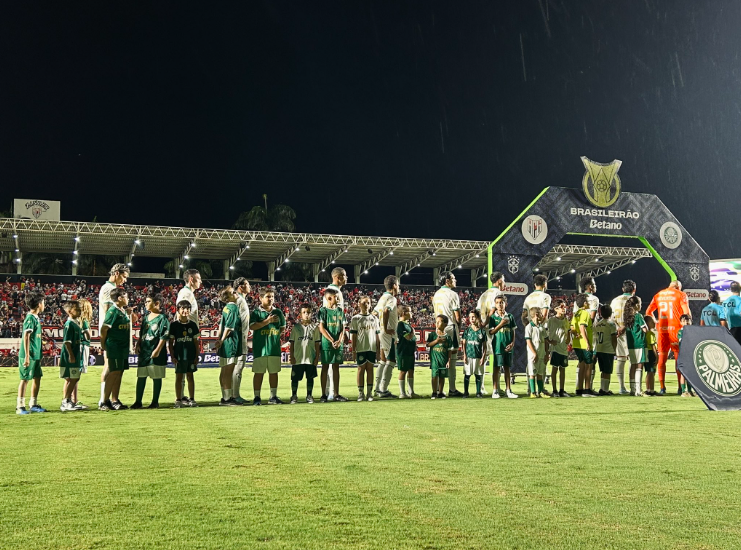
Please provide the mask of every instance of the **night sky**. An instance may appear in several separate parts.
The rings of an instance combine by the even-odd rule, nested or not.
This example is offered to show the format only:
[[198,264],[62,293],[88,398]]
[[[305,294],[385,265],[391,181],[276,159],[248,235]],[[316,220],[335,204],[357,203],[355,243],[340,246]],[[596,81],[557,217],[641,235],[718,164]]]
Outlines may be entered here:
[[10,208],[14,197],[62,200],[62,219],[229,228],[239,213],[263,201],[290,204],[297,212],[298,231],[491,240],[547,185],[579,187],[584,170],[580,155],[605,163],[620,158],[623,190],[658,194],[712,258],[741,257],[741,245],[735,237],[741,155],[741,2],[719,0],[551,1],[491,2],[306,2],[20,2],[3,5],[0,23],[2,77],[0,135],[0,209]]

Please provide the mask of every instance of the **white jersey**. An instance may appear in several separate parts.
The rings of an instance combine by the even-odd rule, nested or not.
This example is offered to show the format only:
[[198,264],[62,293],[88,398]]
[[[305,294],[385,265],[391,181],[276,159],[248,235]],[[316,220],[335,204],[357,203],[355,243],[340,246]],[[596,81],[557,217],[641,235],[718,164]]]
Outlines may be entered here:
[[321,342],[321,334],[317,325],[313,323],[306,326],[300,323],[294,324],[289,337],[289,341],[294,343],[294,358],[297,365],[313,365],[316,356],[315,342]]
[[548,321],[547,327],[548,329],[548,339],[552,342],[550,350],[564,356],[568,356],[568,348],[570,324],[569,320],[566,318],[560,319],[557,317],[551,317]]
[[103,323],[106,314],[113,302],[110,296],[111,291],[116,288],[115,284],[107,280],[101,287],[99,295],[99,317],[98,322],[99,332],[102,328]]
[[[331,288],[337,292],[337,307],[342,311],[344,316],[345,311],[344,302],[344,297],[341,288],[333,284],[329,284],[325,290]],[[323,297],[323,307],[329,307],[325,294]]]
[[[386,328],[394,330],[394,335],[388,337],[398,342],[396,331],[398,320],[397,298],[387,291],[381,296],[374,310],[378,313],[379,326],[382,334],[385,334]],[[388,322],[387,326],[383,326],[383,318],[385,310],[389,310]]]
[[176,304],[183,300],[188,301],[191,305],[191,310],[189,320],[194,322],[199,326],[198,304],[193,291],[186,285],[179,292],[176,300]]
[[243,294],[236,293],[236,303],[238,307],[242,328],[242,333],[243,345],[242,349],[244,354],[247,354],[248,348],[249,321],[250,315],[249,307]]
[[[538,362],[540,363],[544,361],[545,344],[545,340],[547,337],[546,328],[542,325],[535,325],[530,321],[525,328],[525,339],[531,341],[538,355]],[[536,358],[531,351],[530,346],[527,346],[528,363],[535,363]]]
[[480,297],[477,303],[476,309],[483,314],[485,310],[490,315],[495,309],[495,301],[498,296],[503,295],[502,291],[497,287],[492,287],[484,292]]
[[624,317],[623,319],[625,304],[632,294],[623,294],[613,299],[611,303],[612,315],[612,319],[618,328],[623,328],[624,324]]
[[596,352],[603,353],[614,354],[616,350],[614,348],[612,342],[612,336],[618,332],[615,324],[612,320],[600,319],[593,327],[594,348]]
[[551,297],[548,293],[541,290],[536,290],[527,296],[523,304],[523,310],[528,311],[528,320],[530,320],[529,310],[534,307],[550,310],[551,301]]
[[[591,293],[585,293],[587,297],[587,305],[588,303],[587,311],[591,313],[589,314],[598,312],[600,304],[599,300],[597,296]],[[575,313],[580,309],[575,302],[573,308],[573,312]],[[592,316],[593,318],[596,316]]]
[[380,332],[380,327],[378,318],[371,314],[360,314],[353,316],[350,325],[350,334],[357,334],[357,347],[353,351],[357,353],[366,352],[377,352],[378,336]]
[[460,312],[460,303],[458,294],[453,290],[446,286],[443,286],[437,290],[433,297],[432,302],[435,315],[444,315],[448,317],[449,322],[449,326],[457,326],[455,312]]

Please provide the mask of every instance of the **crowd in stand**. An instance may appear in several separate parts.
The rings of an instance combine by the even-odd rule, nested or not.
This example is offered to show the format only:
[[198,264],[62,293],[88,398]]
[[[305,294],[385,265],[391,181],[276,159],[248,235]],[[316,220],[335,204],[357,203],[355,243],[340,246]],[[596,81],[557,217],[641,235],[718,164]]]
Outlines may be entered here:
[[[68,283],[42,283],[32,278],[22,278],[20,282],[6,281],[0,288],[0,338],[18,338],[25,311],[24,299],[28,290],[41,289],[46,297],[46,309],[40,320],[43,326],[63,326],[66,317],[62,307],[66,301],[84,298],[91,302],[93,309],[93,326],[97,326],[98,298],[101,285],[89,284],[83,279]],[[318,310],[321,305],[324,284],[270,283],[276,293],[276,306],[282,309],[288,321],[298,318],[300,303],[311,302]],[[414,309],[416,327],[434,327],[434,317],[430,304],[435,287],[409,287],[402,290],[400,300]],[[151,289],[163,294],[168,314],[175,315],[175,300],[182,285],[157,281],[146,284],[128,282],[126,286],[130,292],[131,305],[136,310],[143,310],[144,298]],[[197,296],[201,326],[217,326],[221,314],[221,305],[217,296],[225,284],[205,285]],[[375,304],[383,293],[382,285],[350,285],[344,286],[347,314],[350,319],[357,311],[357,297],[361,294],[369,295]],[[473,309],[483,289],[459,289],[462,311],[467,312]],[[252,286],[250,307],[257,306],[259,289],[267,283],[257,283]]]

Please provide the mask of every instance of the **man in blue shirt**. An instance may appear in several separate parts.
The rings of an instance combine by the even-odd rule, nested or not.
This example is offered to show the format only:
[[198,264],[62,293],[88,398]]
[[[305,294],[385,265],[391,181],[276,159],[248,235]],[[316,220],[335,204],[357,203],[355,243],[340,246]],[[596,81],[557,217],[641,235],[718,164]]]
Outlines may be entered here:
[[731,333],[737,341],[741,342],[741,284],[735,281],[730,284],[731,295],[722,304],[726,312],[726,319]]
[[717,291],[711,290],[709,293],[709,297],[710,303],[701,311],[700,326],[728,326],[726,319],[726,310],[721,304],[719,295]]

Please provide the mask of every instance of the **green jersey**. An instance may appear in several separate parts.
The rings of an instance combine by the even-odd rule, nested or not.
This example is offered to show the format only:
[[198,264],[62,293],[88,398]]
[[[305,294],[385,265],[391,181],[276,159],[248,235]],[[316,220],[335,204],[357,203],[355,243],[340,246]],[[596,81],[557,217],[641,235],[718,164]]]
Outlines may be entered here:
[[[42,355],[41,325],[37,315],[30,313],[28,313],[23,323],[23,333],[24,339],[26,333],[30,332],[29,347],[29,360],[34,361],[41,360]],[[19,364],[22,365],[26,357],[25,346],[22,342],[21,344],[19,354]]]
[[628,347],[628,349],[642,349],[646,347],[646,333],[642,330],[646,325],[644,318],[640,313],[636,313],[632,327],[626,327],[626,336]]
[[[338,308],[331,309],[326,307],[323,307],[319,309],[318,319],[320,323],[335,341],[339,339],[344,329],[344,316],[342,311]],[[322,337],[321,349],[326,350],[330,350],[334,349],[331,342],[323,336]]]
[[465,350],[467,358],[479,359],[483,356],[484,344],[486,340],[484,330],[480,328],[474,331],[473,327],[469,326],[464,333],[463,338],[465,342]]
[[514,318],[512,314],[505,312],[503,316],[499,316],[496,312],[490,316],[488,326],[489,330],[495,328],[500,324],[504,318],[508,319],[508,324],[503,326],[493,337],[492,342],[492,350],[495,355],[503,355],[511,352],[505,349],[514,341],[516,326]]
[[227,329],[231,329],[230,333],[223,341],[218,350],[218,356],[224,358],[234,358],[243,354],[242,345],[242,333],[241,318],[239,314],[239,308],[235,302],[229,302],[223,309],[218,331],[218,338],[221,339]]
[[106,338],[106,350],[109,356],[120,357],[128,354],[130,350],[130,319],[126,312],[116,305],[112,305],[106,313],[103,326],[109,327]]
[[[396,346],[396,351],[397,355],[407,357],[414,357],[417,348],[416,343],[416,335],[411,325],[403,321],[399,321],[397,325],[397,330],[398,342]],[[411,339],[406,338],[407,334],[411,334]]]
[[160,314],[149,320],[149,313],[142,320],[139,339],[140,339],[139,366],[143,367],[148,365],[167,366],[167,351],[164,346],[157,357],[152,357],[153,353],[162,341],[166,342],[169,334],[169,321],[164,315]]
[[[445,335],[443,341],[436,344],[430,348],[430,356],[431,368],[436,369],[445,369],[448,362],[449,356],[449,351],[453,344],[450,336]],[[428,336],[427,341],[428,344],[438,339],[439,335],[435,332],[431,332]]]
[[81,327],[82,335],[82,339],[81,341],[83,346],[90,346],[91,342],[89,338],[85,334],[89,334],[90,326],[89,322],[87,320],[83,320],[82,323]]
[[253,353],[254,357],[259,357],[270,356],[275,357],[281,355],[281,335],[286,325],[286,320],[281,310],[275,308],[268,312],[260,306],[250,313],[250,325],[262,322],[272,315],[274,315],[278,318],[277,322],[271,323],[253,331]]
[[186,323],[182,323],[178,320],[170,323],[168,338],[174,341],[174,345],[175,359],[179,362],[184,362],[193,363],[199,353],[196,347],[196,340],[199,336],[200,332],[197,324],[189,319]]
[[[64,342],[60,359],[60,366],[65,367],[78,368],[82,367],[82,330],[79,324],[75,320],[68,318],[64,326],[63,333],[63,340]],[[73,360],[67,349],[66,343],[71,344]]]

